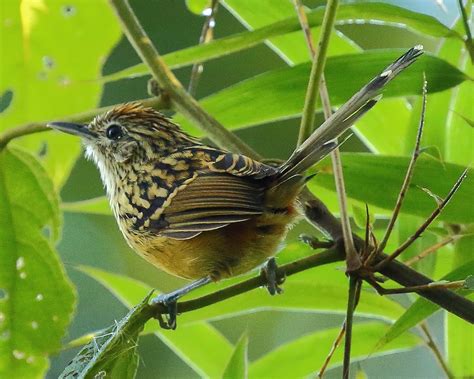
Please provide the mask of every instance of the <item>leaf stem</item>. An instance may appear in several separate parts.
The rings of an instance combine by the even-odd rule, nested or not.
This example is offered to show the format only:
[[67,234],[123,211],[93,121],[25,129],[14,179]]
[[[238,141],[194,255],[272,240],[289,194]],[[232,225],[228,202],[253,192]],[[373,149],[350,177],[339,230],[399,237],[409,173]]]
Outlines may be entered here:
[[[211,6],[209,8],[211,13],[207,16],[202,28],[201,34],[199,40],[199,45],[205,44],[213,40],[213,30],[215,26],[215,18],[218,8],[219,4],[219,0],[212,0]],[[195,94],[200,77],[203,71],[203,67],[204,67],[202,62],[198,62],[193,65],[190,77],[188,88],[188,92],[191,96],[195,96]]]
[[453,374],[449,368],[441,352],[433,338],[426,322],[422,322],[420,326],[422,331],[425,335],[427,339],[426,343],[427,345],[433,353],[437,361],[448,379],[453,379],[455,378]]
[[217,144],[221,146],[226,146],[229,150],[242,153],[257,159],[260,159],[259,155],[246,144],[223,126],[214,118],[200,107],[198,103],[185,89],[166,64],[139,22],[127,0],[109,0],[116,13],[122,26],[123,31],[134,48],[142,60],[147,65],[156,81],[170,98],[170,101],[177,111],[181,113],[207,134]]
[[456,241],[462,237],[461,235],[454,235],[446,238],[438,242],[427,248],[412,258],[404,262],[407,266],[410,266],[421,260],[427,256],[438,251],[441,248],[451,243]]
[[335,352],[339,346],[342,341],[343,337],[345,336],[346,326],[346,322],[345,319],[340,329],[339,333],[334,341],[328,354],[322,366],[317,374],[318,378],[323,378],[325,372]]
[[384,295],[391,295],[408,293],[412,293],[420,291],[426,291],[434,289],[441,289],[439,288],[448,289],[459,289],[465,287],[466,280],[461,280],[450,282],[431,282],[425,285],[411,286],[404,287],[400,288],[385,288],[381,286],[374,280],[370,280],[369,283],[376,289],[379,294]]
[[0,134],[0,151],[5,148],[8,143],[14,139],[17,138],[28,135],[42,132],[50,130],[48,129],[45,124],[41,123],[30,123],[17,127],[8,129]]

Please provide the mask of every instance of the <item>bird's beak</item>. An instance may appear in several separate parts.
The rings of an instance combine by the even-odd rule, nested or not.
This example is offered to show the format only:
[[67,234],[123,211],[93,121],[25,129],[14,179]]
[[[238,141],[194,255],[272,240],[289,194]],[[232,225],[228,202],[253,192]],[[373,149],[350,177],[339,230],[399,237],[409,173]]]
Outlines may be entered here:
[[97,135],[89,130],[86,125],[66,122],[49,122],[47,126],[60,131],[88,139],[92,139],[97,137]]

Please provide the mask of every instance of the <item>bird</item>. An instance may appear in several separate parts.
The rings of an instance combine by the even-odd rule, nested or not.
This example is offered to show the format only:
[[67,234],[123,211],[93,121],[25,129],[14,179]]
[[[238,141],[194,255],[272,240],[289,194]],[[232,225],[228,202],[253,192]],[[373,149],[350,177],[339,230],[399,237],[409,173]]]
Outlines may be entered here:
[[[131,248],[147,261],[170,274],[193,281],[188,285],[171,293],[158,296],[154,301],[165,304],[169,311],[168,320],[161,325],[174,330],[176,326],[176,302],[183,295],[200,286],[245,273],[263,264],[274,257],[291,226],[303,217],[302,207],[298,196],[310,178],[305,172],[338,146],[337,138],[379,101],[381,89],[392,79],[422,54],[423,48],[419,45],[409,50],[368,83],[328,119],[279,166],[269,165],[240,154],[204,144],[199,140],[189,135],[169,119],[159,112],[135,102],[120,105],[94,118],[90,123],[52,122],[48,124],[51,128],[81,137],[85,148],[85,153],[98,167],[114,215],[120,230]],[[269,284],[274,293],[278,286]]]

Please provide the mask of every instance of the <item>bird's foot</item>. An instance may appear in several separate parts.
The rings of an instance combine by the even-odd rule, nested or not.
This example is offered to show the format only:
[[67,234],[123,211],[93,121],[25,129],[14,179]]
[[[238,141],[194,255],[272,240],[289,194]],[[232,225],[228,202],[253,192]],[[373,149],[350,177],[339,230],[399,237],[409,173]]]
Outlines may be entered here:
[[299,235],[299,240],[308,245],[313,249],[329,248],[333,247],[335,242],[334,241],[320,240],[316,237],[310,235],[304,234]]
[[177,325],[177,301],[179,297],[174,293],[168,294],[162,294],[152,299],[151,304],[161,304],[167,308],[167,314],[157,313],[156,317],[160,325],[164,329],[171,330],[175,330]]
[[157,318],[161,327],[165,329],[169,329],[173,330],[176,329],[177,323],[177,303],[178,299],[192,291],[205,285],[212,281],[210,277],[205,277],[190,283],[185,286],[170,293],[166,294],[161,294],[153,299],[152,298],[151,304],[161,304],[167,308],[166,316],[164,316],[163,312],[157,312],[156,318]]
[[272,296],[276,294],[280,294],[284,291],[280,286],[285,280],[285,275],[283,272],[279,271],[276,262],[275,258],[270,258],[262,269],[261,273],[265,277],[266,281],[266,286],[268,291]]
[[152,78],[153,79],[149,79],[147,83],[147,91],[150,96],[154,96],[157,97],[161,95],[163,93],[161,88],[159,84],[156,80]]

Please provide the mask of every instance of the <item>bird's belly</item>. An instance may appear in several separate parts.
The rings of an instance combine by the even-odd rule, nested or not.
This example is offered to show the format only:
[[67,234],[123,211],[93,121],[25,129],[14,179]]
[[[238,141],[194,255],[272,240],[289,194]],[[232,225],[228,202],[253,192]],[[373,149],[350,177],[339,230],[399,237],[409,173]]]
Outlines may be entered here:
[[243,274],[262,264],[270,257],[275,255],[282,240],[286,236],[289,226],[299,214],[295,211],[283,214],[265,214],[243,222],[232,224],[220,229],[204,232],[190,240],[178,240],[160,236],[148,236],[139,244],[133,244],[133,248],[145,259],[156,266],[171,274],[188,279],[198,279],[210,275],[215,281],[232,276]]

